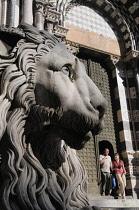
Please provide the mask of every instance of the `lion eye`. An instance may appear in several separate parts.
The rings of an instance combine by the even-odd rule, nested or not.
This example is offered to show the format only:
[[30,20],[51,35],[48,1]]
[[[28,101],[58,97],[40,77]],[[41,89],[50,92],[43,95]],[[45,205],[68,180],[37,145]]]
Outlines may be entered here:
[[70,67],[68,66],[63,66],[61,70],[63,74],[68,75],[66,76],[70,77]]

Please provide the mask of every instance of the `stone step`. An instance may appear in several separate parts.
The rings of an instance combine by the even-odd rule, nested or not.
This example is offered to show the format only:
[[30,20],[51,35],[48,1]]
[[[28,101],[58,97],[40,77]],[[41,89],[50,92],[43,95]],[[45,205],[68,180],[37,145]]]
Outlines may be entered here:
[[126,207],[128,208],[102,208],[102,210],[131,210],[129,209],[134,210],[139,210],[139,208],[132,208],[128,207],[130,208]]
[[114,199],[114,197],[112,196],[108,196],[92,195],[94,196],[90,195],[89,194],[89,199],[91,207],[92,206],[96,206],[100,207],[104,210],[121,210],[119,209],[124,210],[124,209],[129,210],[139,210],[139,199],[133,199],[132,196],[126,196],[126,199],[122,199],[121,197],[118,197],[118,199]]

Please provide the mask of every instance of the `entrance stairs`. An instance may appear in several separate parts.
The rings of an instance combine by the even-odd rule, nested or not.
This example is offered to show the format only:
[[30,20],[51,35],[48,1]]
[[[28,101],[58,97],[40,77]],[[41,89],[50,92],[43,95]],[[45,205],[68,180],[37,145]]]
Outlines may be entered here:
[[97,206],[102,208],[102,210],[139,210],[139,199],[133,199],[132,196],[126,196],[126,199],[122,199],[121,197],[118,197],[118,199],[116,199],[112,196],[108,196],[94,195],[89,195],[88,198],[89,196],[90,205],[93,206]]

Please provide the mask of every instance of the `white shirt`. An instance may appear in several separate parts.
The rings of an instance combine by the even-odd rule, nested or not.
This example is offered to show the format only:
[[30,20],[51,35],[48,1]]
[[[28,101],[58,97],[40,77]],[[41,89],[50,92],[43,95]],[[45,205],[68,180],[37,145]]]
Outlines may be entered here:
[[[101,170],[102,172],[106,172],[110,173],[111,159],[112,158],[108,155],[107,157],[109,158],[105,159],[105,160],[101,165]],[[100,155],[100,162],[105,156],[104,155]]]

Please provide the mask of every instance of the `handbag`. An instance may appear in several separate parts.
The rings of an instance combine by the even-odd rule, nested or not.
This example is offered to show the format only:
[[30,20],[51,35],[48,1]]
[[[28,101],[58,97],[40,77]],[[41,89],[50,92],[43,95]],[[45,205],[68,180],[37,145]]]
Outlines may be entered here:
[[112,188],[115,188],[116,186],[116,180],[115,176],[112,175]]

